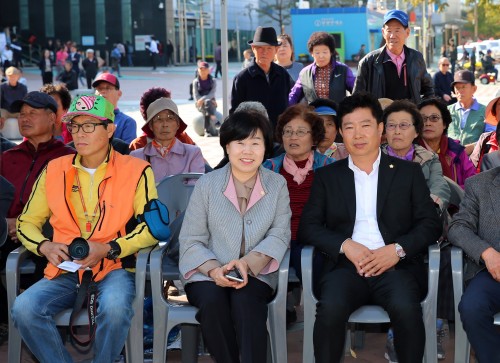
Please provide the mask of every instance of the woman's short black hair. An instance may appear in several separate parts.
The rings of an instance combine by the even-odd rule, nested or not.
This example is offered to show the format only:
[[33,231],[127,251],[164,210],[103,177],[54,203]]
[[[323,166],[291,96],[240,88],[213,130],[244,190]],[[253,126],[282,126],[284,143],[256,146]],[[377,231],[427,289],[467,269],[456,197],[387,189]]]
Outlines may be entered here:
[[420,111],[423,107],[430,106],[434,106],[439,109],[443,123],[445,127],[444,132],[446,134],[449,126],[452,122],[452,118],[447,106],[441,99],[434,97],[433,98],[429,98],[424,100],[417,105],[417,107]]
[[335,120],[338,130],[342,129],[343,118],[348,114],[359,108],[369,108],[373,116],[376,120],[378,124],[382,122],[383,111],[379,101],[375,96],[370,93],[362,91],[354,94],[354,95],[346,97],[341,101],[337,110],[337,116]]
[[265,153],[264,160],[270,158],[273,152],[273,131],[270,121],[260,113],[251,111],[239,111],[231,114],[225,119],[220,129],[219,140],[224,152],[224,156],[228,157],[226,146],[233,141],[243,140],[254,135],[260,129],[264,137]]
[[296,105],[289,107],[279,116],[276,128],[275,140],[282,144],[283,144],[283,130],[286,125],[295,118],[299,118],[308,123],[311,128],[311,134],[314,147],[325,138],[325,130],[323,120],[315,111],[313,107],[302,104],[296,104]]
[[312,54],[314,46],[323,45],[327,46],[332,54],[332,58],[335,59],[336,53],[336,45],[334,37],[330,34],[326,32],[321,31],[312,33],[307,43],[308,52]]
[[419,111],[419,110],[415,104],[407,100],[396,100],[386,107],[383,113],[384,131],[385,133],[385,128],[389,115],[393,113],[403,111],[409,113],[412,117],[413,121],[412,122],[418,135],[422,135],[423,127],[423,119]]

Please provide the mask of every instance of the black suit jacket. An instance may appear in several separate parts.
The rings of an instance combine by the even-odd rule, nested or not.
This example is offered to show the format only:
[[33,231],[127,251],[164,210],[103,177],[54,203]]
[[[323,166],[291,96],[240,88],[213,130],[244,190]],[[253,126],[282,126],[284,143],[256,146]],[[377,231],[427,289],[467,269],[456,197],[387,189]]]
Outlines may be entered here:
[[[419,164],[398,159],[382,153],[379,167],[377,201],[377,215],[378,225],[385,244],[398,243],[404,248],[407,256],[397,264],[395,268],[404,268],[412,270],[425,279],[423,257],[429,245],[436,243],[442,231],[442,225],[435,208]],[[329,257],[324,267],[328,271],[333,268],[338,259],[341,245],[346,239],[352,237],[356,213],[356,197],[353,171],[348,167],[348,159],[343,159],[316,171],[309,199],[303,210],[298,233],[298,240],[302,243],[314,246]]]

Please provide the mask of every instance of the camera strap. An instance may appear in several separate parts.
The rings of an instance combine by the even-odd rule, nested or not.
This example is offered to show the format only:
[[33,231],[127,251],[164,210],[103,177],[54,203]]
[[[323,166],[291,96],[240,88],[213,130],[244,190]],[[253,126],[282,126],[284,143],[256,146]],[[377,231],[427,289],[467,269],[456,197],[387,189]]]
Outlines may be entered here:
[[[70,325],[69,323],[71,341],[76,348],[75,344],[76,344],[82,347],[86,347],[90,348],[95,337],[96,325],[97,294],[98,292],[97,285],[93,280],[92,270],[85,270],[83,275],[73,307],[73,309],[70,318]],[[88,339],[84,340],[80,340],[76,335],[74,323],[77,315],[84,307],[86,305],[89,323],[88,330]]]

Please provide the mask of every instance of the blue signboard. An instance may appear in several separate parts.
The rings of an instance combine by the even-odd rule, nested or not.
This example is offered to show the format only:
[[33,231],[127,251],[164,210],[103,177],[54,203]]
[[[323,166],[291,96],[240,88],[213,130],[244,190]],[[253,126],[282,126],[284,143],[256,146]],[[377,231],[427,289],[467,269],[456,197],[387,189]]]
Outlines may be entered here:
[[359,8],[327,8],[305,9],[291,9],[292,27],[292,33],[296,57],[298,58],[300,54],[308,54],[307,41],[312,33],[318,31],[325,31],[329,33],[339,34],[343,34],[343,40],[342,44],[337,44],[338,49],[338,53],[342,56],[341,61],[350,60],[352,55],[359,51],[361,44],[366,44],[366,52],[379,48],[381,38],[381,30],[383,19],[383,14],[361,7]]

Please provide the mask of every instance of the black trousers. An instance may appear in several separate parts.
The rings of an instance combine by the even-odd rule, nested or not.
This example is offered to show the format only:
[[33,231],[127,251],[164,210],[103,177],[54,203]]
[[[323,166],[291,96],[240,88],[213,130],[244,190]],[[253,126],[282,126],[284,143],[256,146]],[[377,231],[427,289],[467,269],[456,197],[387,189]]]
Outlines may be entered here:
[[221,61],[216,61],[216,66],[215,77],[216,79],[219,73],[220,73],[221,78],[222,76],[222,70]]
[[199,309],[196,319],[200,322],[203,339],[210,353],[217,363],[261,363],[266,361],[267,355],[267,329],[266,324],[268,312],[267,305],[272,296],[272,290],[268,285],[253,277],[249,277],[249,283],[243,288],[238,290],[231,288],[220,287],[211,281],[188,283],[185,288],[188,299],[191,304]]
[[360,307],[367,304],[380,305],[388,312],[394,332],[394,339],[395,349],[400,363],[422,362],[423,358],[425,342],[425,332],[420,301],[422,294],[415,277],[411,272],[404,270],[391,270],[377,277],[366,278],[358,275],[354,265],[344,256],[340,256],[336,267],[322,276],[320,283],[320,298],[318,303],[313,338],[316,363],[323,363],[340,362],[343,357],[346,327],[350,314]]
[[48,72],[45,72],[45,70],[42,74],[42,83],[45,84],[49,84],[53,83],[53,73],[52,71]]

